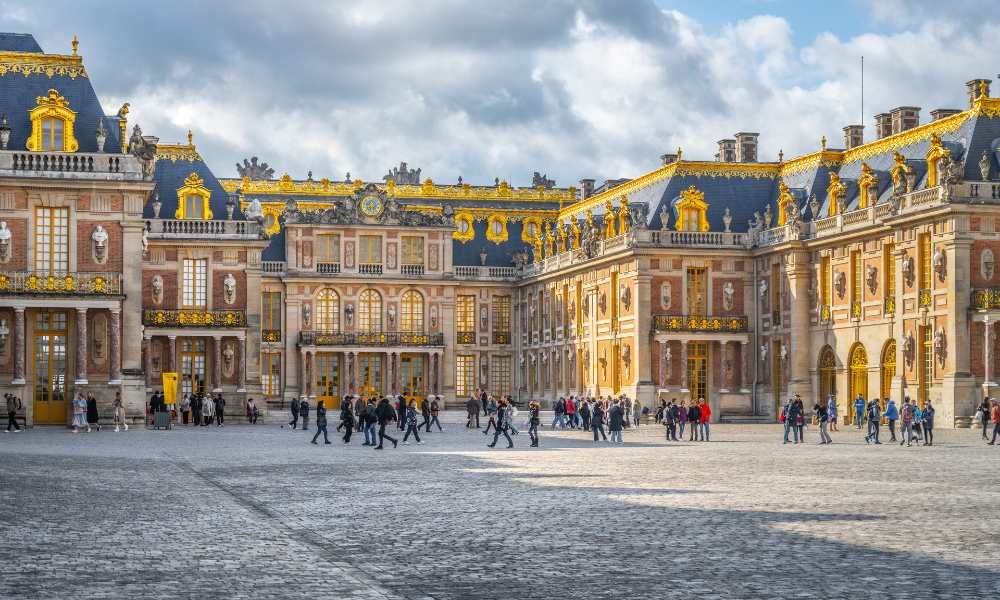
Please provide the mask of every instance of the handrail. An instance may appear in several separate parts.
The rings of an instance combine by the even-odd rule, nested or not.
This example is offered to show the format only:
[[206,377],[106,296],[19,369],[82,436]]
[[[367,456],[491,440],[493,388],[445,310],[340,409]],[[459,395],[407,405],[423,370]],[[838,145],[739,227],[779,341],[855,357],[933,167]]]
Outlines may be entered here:
[[410,332],[350,332],[315,330],[313,331],[300,331],[298,343],[302,346],[383,346],[387,347],[396,346],[444,346],[444,333]]
[[122,273],[100,272],[38,272],[6,271],[0,273],[0,293],[42,294],[91,295],[122,295]]

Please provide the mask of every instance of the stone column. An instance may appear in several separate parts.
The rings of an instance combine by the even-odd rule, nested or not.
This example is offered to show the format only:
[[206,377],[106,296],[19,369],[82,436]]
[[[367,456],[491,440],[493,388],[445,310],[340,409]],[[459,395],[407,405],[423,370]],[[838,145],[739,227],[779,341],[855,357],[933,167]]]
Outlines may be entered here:
[[85,385],[88,383],[87,374],[87,308],[77,308],[77,334],[76,357],[76,378],[74,383],[78,385]]
[[994,396],[997,385],[994,380],[993,365],[994,359],[993,357],[994,345],[993,327],[994,323],[991,319],[989,314],[983,315],[984,335],[984,342],[983,346],[984,354],[984,380],[982,385],[984,396]]
[[[810,321],[809,284],[812,273],[808,251],[801,249],[788,254],[789,264],[786,271],[788,278],[788,291],[791,297],[790,340],[788,351],[789,383],[786,391],[788,395],[798,394],[807,399],[813,397],[812,384],[810,376]],[[772,387],[780,383],[772,382]]]
[[[935,290],[946,285],[948,306],[952,308],[945,319],[941,319],[935,324],[932,313],[929,320],[936,332],[943,322],[945,349],[945,359],[940,393],[941,401],[937,403],[937,426],[948,428],[971,425],[971,418],[980,399],[970,363],[970,345],[967,341],[970,330],[971,314],[962,308],[968,305],[971,291],[970,258],[972,241],[968,239],[952,239],[939,246],[945,256],[945,282],[941,281],[936,270],[932,273]],[[956,231],[968,231],[968,215],[956,219]],[[935,351],[934,362],[937,369],[941,364]],[[936,312],[932,302],[931,312]]]
[[299,382],[300,396],[304,396],[308,394],[307,387],[307,375],[306,352],[303,348],[300,352],[300,378]]
[[12,385],[21,385],[25,384],[25,350],[26,346],[25,341],[25,307],[14,307],[14,329],[13,333],[14,337],[14,377],[12,381]]
[[152,365],[152,347],[151,338],[147,336],[144,336],[142,342],[142,349],[144,358],[145,384],[149,387],[152,383],[152,374],[153,370]]
[[688,391],[688,376],[687,353],[687,340],[681,340],[679,344],[680,346],[680,369],[681,391],[684,392]]
[[312,397],[314,393],[314,381],[315,377],[314,366],[314,352],[306,352],[305,358],[306,380],[306,389],[305,394],[310,397]]
[[222,391],[222,359],[221,336],[213,336],[213,389],[213,393],[220,392]]
[[749,354],[747,350],[748,344],[747,340],[739,342],[740,359],[739,363],[740,367],[740,373],[739,384],[741,392],[749,392],[748,384],[750,365],[748,358]]
[[[907,335],[902,317],[904,308],[903,297],[906,286],[903,274],[903,263],[907,253],[905,248],[900,248],[900,240],[897,236],[896,245],[893,252],[895,275],[895,314],[893,332],[899,332],[895,335],[896,343],[896,373],[890,383],[890,397],[895,400],[897,407],[903,406],[903,398],[906,394],[907,381],[905,377],[907,364],[903,341]],[[846,393],[846,387],[842,390]]]
[[658,370],[659,376],[659,388],[667,388],[669,384],[668,373],[668,365],[665,356],[669,346],[669,342],[665,341],[658,342],[659,352],[659,366]]
[[237,358],[238,362],[237,371],[237,391],[241,393],[246,392],[246,378],[247,372],[246,368],[247,364],[246,355],[246,342],[245,338],[238,338],[238,343]]
[[176,361],[176,336],[172,336],[168,336],[168,353],[165,370],[169,372],[177,372]]
[[652,407],[656,401],[657,393],[652,378],[654,366],[651,361],[653,338],[647,333],[652,331],[653,323],[652,315],[653,299],[651,285],[651,277],[647,274],[642,274],[637,277],[635,293],[632,302],[636,325],[636,330],[642,334],[635,336],[636,343],[633,349],[635,358],[636,372],[635,382],[636,388],[636,399],[640,401],[643,406]]
[[[121,355],[120,310],[113,308],[110,312],[110,349],[109,353],[110,365],[110,376],[109,385],[117,385],[121,384],[122,375],[121,366]],[[148,348],[143,349],[148,351]]]

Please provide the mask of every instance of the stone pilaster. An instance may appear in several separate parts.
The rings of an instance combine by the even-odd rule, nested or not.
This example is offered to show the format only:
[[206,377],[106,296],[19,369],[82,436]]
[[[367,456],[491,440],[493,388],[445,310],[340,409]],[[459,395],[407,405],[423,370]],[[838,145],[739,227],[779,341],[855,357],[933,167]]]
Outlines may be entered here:
[[[946,349],[944,375],[941,386],[941,401],[937,407],[940,425],[944,427],[965,426],[970,423],[979,399],[974,377],[971,372],[969,335],[970,329],[970,314],[967,309],[971,291],[970,263],[971,239],[952,239],[942,245],[946,262],[945,281],[952,284],[948,287],[948,304],[951,308],[944,327]],[[936,271],[933,275],[936,286],[941,284]],[[964,229],[961,225],[956,225],[956,229]],[[936,365],[938,359],[935,354]]]
[[110,385],[117,385],[121,384],[122,375],[121,366],[121,330],[120,323],[121,315],[120,310],[112,309],[110,312],[109,327],[110,331],[110,342],[109,361],[110,359],[109,382]]
[[152,345],[150,337],[143,336],[142,344],[142,348],[144,360],[144,378],[146,386],[152,386],[152,375],[153,371],[152,362]]
[[74,382],[77,385],[84,385],[88,384],[87,373],[87,308],[78,308],[76,321],[77,325],[76,354],[76,378]]
[[238,338],[238,342],[237,359],[238,363],[237,368],[237,392],[243,393],[246,392],[247,368],[247,363],[246,342],[245,338]]
[[683,340],[679,342],[680,348],[680,370],[681,392],[688,392],[688,375],[687,352],[687,340]]
[[221,336],[213,336],[213,366],[212,370],[213,376],[213,386],[212,393],[222,392],[222,340]]
[[[788,291],[790,295],[791,314],[790,319],[790,346],[788,350],[789,374],[789,383],[787,389],[788,395],[800,394],[803,399],[813,398],[812,382],[810,376],[810,314],[809,287],[812,274],[808,251],[804,249],[795,249],[789,253],[786,273],[788,278]],[[772,387],[780,384],[780,382],[772,381]]]
[[172,336],[168,336],[168,353],[165,370],[169,372],[177,372],[176,363],[176,336]]
[[25,354],[26,350],[25,335],[25,307],[14,307],[14,328],[13,332],[14,338],[14,375],[12,384],[17,385],[21,385],[25,384],[25,365],[26,359]]

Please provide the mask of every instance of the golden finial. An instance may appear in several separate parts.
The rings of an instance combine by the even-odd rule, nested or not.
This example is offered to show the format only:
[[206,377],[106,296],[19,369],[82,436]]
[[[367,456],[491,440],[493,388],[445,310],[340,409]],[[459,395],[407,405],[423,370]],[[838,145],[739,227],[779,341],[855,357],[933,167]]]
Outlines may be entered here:
[[193,145],[193,135],[191,130],[189,128],[187,135],[188,143],[189,147]]
[[783,153],[783,149],[779,149],[778,158],[778,162],[781,163],[783,162],[783,158],[784,154]]
[[79,42],[77,36],[74,35],[74,36],[71,42],[72,53],[73,57],[78,55],[78,50]]
[[824,134],[821,138],[821,151],[825,151],[827,147],[827,139]]

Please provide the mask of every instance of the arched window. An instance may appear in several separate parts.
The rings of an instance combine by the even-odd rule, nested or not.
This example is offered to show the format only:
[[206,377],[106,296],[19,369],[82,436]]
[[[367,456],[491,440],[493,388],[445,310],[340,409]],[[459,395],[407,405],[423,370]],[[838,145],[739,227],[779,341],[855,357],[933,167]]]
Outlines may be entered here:
[[850,374],[849,378],[850,390],[847,406],[852,423],[854,418],[853,407],[853,400],[860,394],[867,402],[868,398],[868,362],[866,350],[861,343],[855,343],[849,354],[849,363]]
[[891,383],[896,374],[896,341],[891,339],[887,341],[882,351],[880,375],[881,377],[881,384],[880,389],[883,408],[890,395]]
[[380,294],[376,290],[368,289],[362,292],[359,298],[357,316],[357,330],[363,332],[382,332],[382,299]]
[[325,288],[318,293],[316,300],[315,329],[322,331],[339,331],[340,327],[339,314],[340,316],[339,295],[333,289]]
[[423,299],[421,294],[414,290],[409,290],[402,295],[401,302],[401,312],[400,317],[399,330],[403,332],[419,332],[423,330]]
[[831,394],[836,398],[836,360],[835,355],[831,347],[828,345],[821,350],[818,366],[820,394],[820,400],[825,401]]

